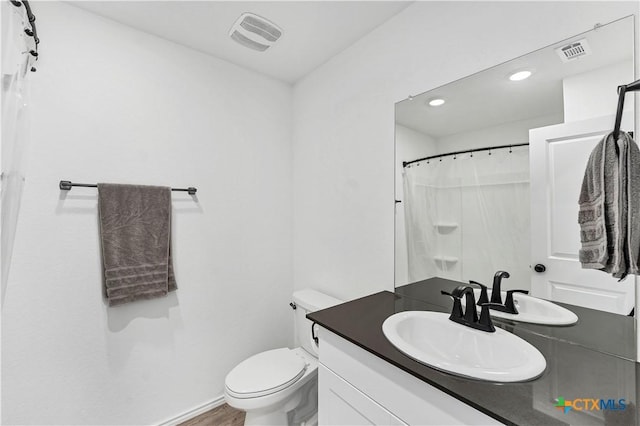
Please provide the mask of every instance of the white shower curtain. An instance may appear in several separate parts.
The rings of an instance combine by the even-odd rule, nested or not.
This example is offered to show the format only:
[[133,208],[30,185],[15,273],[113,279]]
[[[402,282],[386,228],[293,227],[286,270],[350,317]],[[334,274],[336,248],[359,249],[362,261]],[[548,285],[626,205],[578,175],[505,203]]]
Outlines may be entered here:
[[1,156],[2,180],[0,203],[1,215],[0,235],[2,295],[3,301],[7,282],[25,174],[28,136],[28,86],[27,82],[34,59],[29,51],[35,48],[33,38],[25,34],[24,28],[30,28],[24,5],[17,7],[8,1],[2,1],[2,143]]
[[530,289],[530,228],[529,163],[528,146],[522,146],[448,156],[412,164],[403,169],[404,184],[406,235],[408,254],[408,273],[411,283],[433,277],[441,277],[463,282],[474,280],[490,285],[494,273],[498,270],[508,271],[512,278],[505,281],[505,288]]

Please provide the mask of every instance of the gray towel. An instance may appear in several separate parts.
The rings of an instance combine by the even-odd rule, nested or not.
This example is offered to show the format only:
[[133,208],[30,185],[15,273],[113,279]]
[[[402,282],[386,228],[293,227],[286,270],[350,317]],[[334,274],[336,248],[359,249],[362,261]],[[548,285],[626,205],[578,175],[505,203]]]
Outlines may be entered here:
[[[587,165],[579,199],[579,221],[582,247],[579,253],[579,259],[584,269],[597,269],[610,273],[617,278],[623,278],[628,274],[638,274],[638,268],[640,249],[640,150],[628,134],[620,132],[618,140],[614,140],[612,133],[604,137],[593,150]],[[620,152],[616,154],[616,144]]]
[[628,273],[637,275],[640,274],[640,150],[634,140],[627,134],[627,139],[628,149],[626,168],[627,194],[627,223],[628,233],[627,238],[628,250]]
[[98,184],[100,225],[100,231],[103,259],[105,293],[110,307],[143,299],[149,299],[163,296],[177,288],[173,272],[170,248],[171,208],[171,190],[167,187],[109,184]]

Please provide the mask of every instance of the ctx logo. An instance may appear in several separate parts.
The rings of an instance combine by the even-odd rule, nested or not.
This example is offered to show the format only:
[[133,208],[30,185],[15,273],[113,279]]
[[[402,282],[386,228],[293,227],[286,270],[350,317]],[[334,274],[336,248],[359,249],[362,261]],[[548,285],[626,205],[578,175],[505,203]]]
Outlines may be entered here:
[[577,411],[589,411],[612,410],[619,411],[627,409],[625,399],[617,399],[619,400],[610,399],[578,398],[571,400],[565,400],[564,397],[558,397],[555,406],[556,408],[566,413],[573,409]]

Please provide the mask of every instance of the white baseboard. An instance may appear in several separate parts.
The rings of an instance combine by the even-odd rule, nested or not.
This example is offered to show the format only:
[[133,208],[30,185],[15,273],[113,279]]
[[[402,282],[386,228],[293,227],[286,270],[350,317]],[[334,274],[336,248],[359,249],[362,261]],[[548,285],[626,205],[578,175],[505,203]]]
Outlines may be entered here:
[[194,408],[161,423],[157,426],[176,426],[181,423],[191,419],[203,413],[218,407],[224,404],[225,400],[223,394],[211,401]]

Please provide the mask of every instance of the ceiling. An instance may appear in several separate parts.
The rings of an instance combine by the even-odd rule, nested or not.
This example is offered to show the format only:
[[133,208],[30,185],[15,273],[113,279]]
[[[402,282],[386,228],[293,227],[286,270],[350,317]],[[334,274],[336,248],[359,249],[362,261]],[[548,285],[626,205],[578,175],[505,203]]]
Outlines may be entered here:
[[[536,51],[486,70],[416,96],[411,100],[402,101],[396,105],[396,122],[400,124],[436,138],[538,117],[564,114],[562,79],[627,60],[631,61],[633,57],[633,20],[625,19]],[[586,37],[593,54],[574,59],[564,64],[554,49]],[[528,79],[517,82],[510,81],[507,76],[522,69],[533,70],[533,75]],[[439,107],[431,107],[426,104],[433,98],[443,98],[447,102]]]
[[[255,2],[233,1],[74,1],[68,3],[83,9],[149,33],[270,76],[288,83],[294,83],[372,30],[408,6],[412,2],[404,1],[307,1],[285,2],[259,1]],[[271,20],[283,29],[283,35],[277,43],[265,52],[257,52],[244,47],[229,38],[228,31],[237,18],[244,12],[251,12]]]

